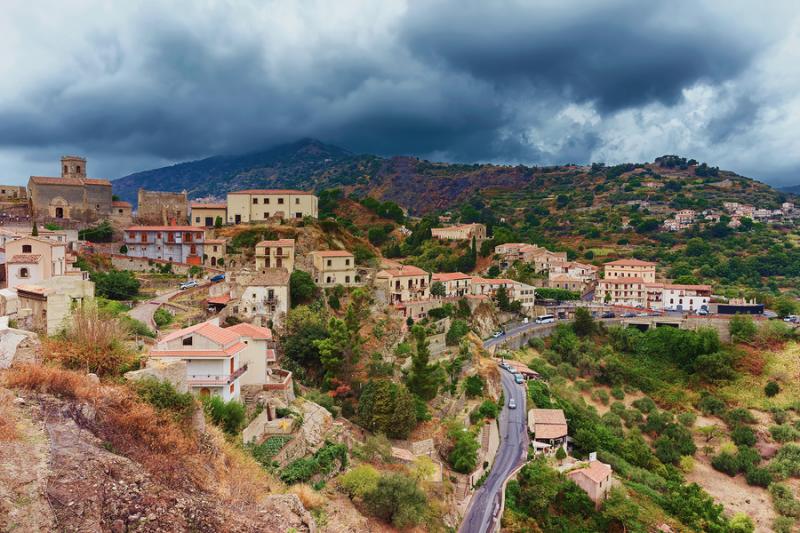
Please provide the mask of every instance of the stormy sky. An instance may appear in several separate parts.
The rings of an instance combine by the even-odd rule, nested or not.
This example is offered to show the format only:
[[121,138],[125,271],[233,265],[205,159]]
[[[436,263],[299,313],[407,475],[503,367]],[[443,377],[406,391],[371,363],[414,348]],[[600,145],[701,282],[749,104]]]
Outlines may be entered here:
[[644,161],[669,152],[688,156],[774,184],[800,184],[800,4],[794,1],[493,0],[200,1],[140,2],[4,0],[0,33],[0,182],[25,183],[29,174],[57,175],[59,155],[69,152],[88,156],[91,176],[114,178],[133,172],[211,155],[248,152],[310,136],[359,152],[415,155],[433,160],[537,164]]

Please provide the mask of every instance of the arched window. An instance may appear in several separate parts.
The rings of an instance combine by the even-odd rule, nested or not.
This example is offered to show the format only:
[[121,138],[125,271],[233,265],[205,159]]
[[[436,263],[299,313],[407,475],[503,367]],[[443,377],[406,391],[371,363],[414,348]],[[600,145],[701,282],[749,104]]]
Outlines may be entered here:
[[22,278],[27,278],[30,276],[29,271],[29,269],[25,267],[19,269],[19,277]]

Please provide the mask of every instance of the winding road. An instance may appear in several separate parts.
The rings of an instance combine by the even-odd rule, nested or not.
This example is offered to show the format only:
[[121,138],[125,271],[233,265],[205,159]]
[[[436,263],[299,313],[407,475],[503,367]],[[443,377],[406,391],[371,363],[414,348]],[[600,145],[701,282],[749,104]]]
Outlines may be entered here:
[[128,313],[131,317],[144,323],[154,331],[158,329],[154,321],[154,313],[161,305],[168,302],[171,297],[182,292],[178,289],[160,295],[152,299],[141,302],[132,308]]

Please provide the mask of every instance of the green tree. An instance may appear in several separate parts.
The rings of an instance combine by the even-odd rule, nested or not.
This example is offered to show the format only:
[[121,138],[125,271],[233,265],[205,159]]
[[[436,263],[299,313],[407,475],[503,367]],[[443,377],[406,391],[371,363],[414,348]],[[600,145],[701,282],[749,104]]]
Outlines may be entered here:
[[317,293],[318,289],[313,279],[309,273],[300,270],[296,270],[290,274],[290,299],[293,307],[305,303],[309,303],[313,300]]
[[444,297],[446,293],[446,289],[444,283],[437,281],[431,285],[430,292],[432,296],[439,297]]
[[729,329],[731,337],[735,342],[750,342],[754,340],[758,332],[757,327],[752,318],[746,315],[737,314],[731,318],[729,324]]
[[219,229],[222,228],[223,225],[223,221],[221,216],[217,216],[215,219],[214,225],[215,229]]
[[567,455],[563,447],[564,446],[559,446],[556,452],[555,457],[559,462],[559,464],[562,464],[563,460],[566,459]]
[[39,235],[38,227],[36,222],[34,219],[33,223],[31,235],[35,237]]
[[373,466],[366,464],[362,464],[350,470],[339,477],[338,482],[339,487],[351,498],[363,498],[369,493],[376,489],[380,478],[380,474]]
[[402,474],[388,474],[380,478],[376,487],[365,495],[364,501],[370,513],[392,524],[398,528],[408,528],[417,524],[424,518],[427,510],[427,497],[419,488],[414,480]]
[[482,396],[485,388],[485,383],[483,379],[480,375],[475,374],[465,378],[464,383],[464,390],[467,397],[472,398]]
[[575,317],[572,326],[576,334],[580,337],[586,337],[592,335],[596,328],[595,322],[589,310],[583,307],[578,307],[575,311]]
[[495,299],[501,311],[508,311],[510,308],[510,300],[507,288],[503,285],[500,286],[495,293]]
[[458,319],[454,319],[451,323],[450,327],[446,334],[446,344],[449,346],[457,345],[461,339],[469,332],[469,327],[465,320]]
[[214,424],[220,427],[227,434],[233,436],[237,435],[244,425],[246,417],[245,408],[243,404],[235,400],[225,401],[219,396],[215,395],[206,397],[203,400],[204,410]]
[[326,316],[321,312],[315,311],[307,306],[299,306],[289,310],[287,315],[284,334],[280,340],[286,357],[294,363],[294,368],[304,373],[307,369],[313,373],[321,367],[321,358],[319,349],[316,342],[328,337]]
[[628,498],[621,487],[615,487],[611,489],[608,497],[603,505],[602,514],[607,521],[621,525],[623,531],[639,531],[641,527],[639,519],[639,506]]
[[416,353],[412,355],[412,365],[407,379],[407,383],[410,390],[424,400],[429,401],[435,397],[440,384],[440,378],[438,374],[438,364],[429,364],[430,354],[428,342],[426,338],[426,333],[424,328],[418,325],[412,326],[412,334],[416,341]]
[[113,300],[129,300],[135,297],[139,292],[140,284],[131,271],[123,271],[114,270],[107,272],[92,272],[89,277],[95,284],[96,295]]
[[797,313],[797,303],[794,299],[787,296],[782,296],[775,299],[773,306],[775,312],[782,318]]
[[477,452],[480,446],[474,434],[466,428],[462,427],[455,427],[450,430],[449,434],[452,444],[452,448],[448,455],[448,462],[454,471],[465,474],[472,472],[477,467]]
[[403,384],[384,379],[369,381],[362,390],[358,406],[358,416],[360,424],[371,431],[384,433],[391,438],[405,439],[416,425],[415,402],[413,397]]
[[124,244],[120,246],[119,251],[120,254],[125,255],[128,253],[128,249],[126,245]]

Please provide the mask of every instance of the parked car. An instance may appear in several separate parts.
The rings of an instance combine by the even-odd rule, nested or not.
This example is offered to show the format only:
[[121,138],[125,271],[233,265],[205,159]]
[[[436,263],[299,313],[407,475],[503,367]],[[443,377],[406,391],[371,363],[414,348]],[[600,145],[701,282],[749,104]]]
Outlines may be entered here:
[[628,318],[635,317],[636,315],[636,313],[632,312],[626,312],[621,315],[624,318]]
[[210,278],[209,282],[215,283],[220,282],[225,280],[225,274],[218,274]]
[[504,369],[508,369],[510,365],[504,361],[499,363],[499,366]]
[[797,315],[789,315],[784,318],[784,322],[797,323],[800,319]]
[[498,331],[492,334],[492,338],[498,338],[502,336],[503,334],[503,332],[502,331]]
[[509,401],[508,405],[510,409],[516,409],[516,402],[514,398],[511,398]]
[[195,280],[190,280],[181,283],[179,289],[183,290],[191,288],[196,287],[198,286],[198,282]]
[[601,318],[605,318],[603,319],[610,318],[615,318],[615,313],[610,311],[607,311],[602,313]]
[[698,315],[708,315],[709,313],[709,311],[708,310],[704,308],[700,308],[698,311]]
[[521,373],[515,372],[514,371],[513,377],[514,375],[514,379],[517,384],[521,384],[524,383],[524,377]]

